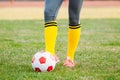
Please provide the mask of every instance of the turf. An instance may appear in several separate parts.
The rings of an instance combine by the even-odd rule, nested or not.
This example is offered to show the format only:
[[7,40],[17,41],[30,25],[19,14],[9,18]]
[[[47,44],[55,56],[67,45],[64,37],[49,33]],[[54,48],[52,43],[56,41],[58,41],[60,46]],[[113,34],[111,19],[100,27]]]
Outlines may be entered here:
[[63,61],[64,61],[67,49],[67,28],[68,21],[66,20],[58,20],[59,30],[56,47],[56,53],[59,57],[61,61],[56,66],[55,70],[51,72],[44,73],[40,73],[34,72],[31,66],[31,61],[32,55],[36,53],[37,51],[44,50],[45,47],[44,42],[44,33],[43,35],[44,28],[44,24],[43,20],[16,20],[12,21],[8,20],[1,20],[0,23],[0,80],[120,80],[120,23],[120,19],[83,19],[81,20],[82,28],[81,40],[78,47],[79,48],[77,48],[75,57],[76,65],[74,68],[67,68],[63,66]]

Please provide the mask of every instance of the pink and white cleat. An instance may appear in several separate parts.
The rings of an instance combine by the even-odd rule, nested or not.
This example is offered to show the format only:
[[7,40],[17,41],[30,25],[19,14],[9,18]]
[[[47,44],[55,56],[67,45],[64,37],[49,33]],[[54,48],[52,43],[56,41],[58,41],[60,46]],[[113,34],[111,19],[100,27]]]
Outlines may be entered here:
[[58,57],[55,55],[51,57],[53,58],[52,59],[57,63],[60,61]]
[[60,60],[59,59],[55,54],[54,58],[57,64]]
[[[55,55],[51,55],[51,58],[57,63],[60,61],[58,57]],[[42,53],[47,52],[45,50],[41,50],[43,51],[39,51]]]
[[71,68],[75,66],[75,65],[74,61],[69,58],[67,58],[64,63],[64,66],[68,67],[72,67]]

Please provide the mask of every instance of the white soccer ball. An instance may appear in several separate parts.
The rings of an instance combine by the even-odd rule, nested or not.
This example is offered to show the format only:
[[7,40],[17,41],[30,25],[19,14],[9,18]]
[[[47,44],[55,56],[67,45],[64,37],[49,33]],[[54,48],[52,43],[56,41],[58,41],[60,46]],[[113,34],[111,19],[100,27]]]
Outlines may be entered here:
[[48,52],[38,52],[33,56],[32,61],[32,69],[33,67],[34,71],[39,72],[49,72],[53,70],[54,70],[56,63],[52,55]]

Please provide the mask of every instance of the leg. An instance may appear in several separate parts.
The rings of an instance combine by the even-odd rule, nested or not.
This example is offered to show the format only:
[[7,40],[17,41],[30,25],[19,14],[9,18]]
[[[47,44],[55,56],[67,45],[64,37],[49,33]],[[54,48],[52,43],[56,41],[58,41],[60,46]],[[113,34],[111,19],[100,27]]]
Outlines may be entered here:
[[45,5],[44,16],[45,22],[55,21],[53,20],[55,20],[59,9],[61,5],[63,0],[45,0]]
[[45,40],[45,47],[46,47],[45,51],[47,51],[51,53],[53,56],[55,53],[54,49],[55,47],[56,40],[57,34],[57,24],[55,20],[59,9],[61,4],[63,0],[45,0],[45,8],[44,12],[45,26],[44,32]]
[[69,0],[69,22],[68,37],[68,48],[67,55],[67,59],[64,64],[66,66],[73,67],[75,65],[74,62],[74,54],[76,50],[79,40],[80,36],[80,25],[79,18],[80,12],[82,5],[82,0]]
[[69,0],[69,25],[72,26],[80,24],[80,19],[79,21],[80,17],[80,13],[82,6],[83,0]]

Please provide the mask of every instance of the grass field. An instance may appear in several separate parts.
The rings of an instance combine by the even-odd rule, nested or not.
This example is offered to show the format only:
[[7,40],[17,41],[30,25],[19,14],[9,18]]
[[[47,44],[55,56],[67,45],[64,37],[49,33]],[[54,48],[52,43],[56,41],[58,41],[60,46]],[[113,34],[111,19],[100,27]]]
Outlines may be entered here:
[[57,65],[54,71],[53,71],[49,73],[40,73],[34,72],[31,66],[31,61],[32,55],[36,53],[38,51],[43,50],[45,46],[44,47],[43,29],[44,31],[43,23],[44,25],[43,20],[0,20],[0,80],[120,80],[120,19],[82,19],[82,29],[81,40],[77,49],[75,57],[76,65],[74,68],[67,68],[63,66],[63,62],[65,58],[65,54],[67,50],[67,24],[68,24],[66,19],[60,19],[59,21],[58,19],[59,31],[57,39],[56,52],[56,53],[59,57],[61,61]]

